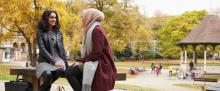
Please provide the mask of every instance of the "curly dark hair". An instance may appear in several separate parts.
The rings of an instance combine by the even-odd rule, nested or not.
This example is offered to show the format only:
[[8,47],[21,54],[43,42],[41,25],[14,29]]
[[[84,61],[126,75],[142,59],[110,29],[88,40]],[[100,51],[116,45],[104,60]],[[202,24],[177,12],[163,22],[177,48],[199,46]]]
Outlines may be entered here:
[[48,21],[49,17],[51,13],[55,13],[56,15],[56,23],[54,27],[53,25],[53,31],[54,29],[57,33],[59,31],[60,27],[58,15],[56,11],[52,10],[45,10],[42,15],[39,22],[38,23],[37,28],[42,31],[47,31],[49,26]]

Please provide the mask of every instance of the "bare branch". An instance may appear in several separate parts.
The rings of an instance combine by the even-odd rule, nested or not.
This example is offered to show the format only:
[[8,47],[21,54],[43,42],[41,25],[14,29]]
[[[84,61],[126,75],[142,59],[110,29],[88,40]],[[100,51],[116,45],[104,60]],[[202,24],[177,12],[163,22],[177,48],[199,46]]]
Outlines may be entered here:
[[1,22],[1,26],[11,32],[18,32],[20,31],[16,31],[9,28],[5,25],[2,23]]
[[15,26],[18,28],[19,32],[23,35],[27,42],[31,42],[27,35],[28,34],[25,34],[24,30],[23,32],[24,29],[18,25],[17,21],[15,21]]
[[29,22],[32,22],[32,20],[36,20],[30,15],[27,15],[27,20],[28,18]]

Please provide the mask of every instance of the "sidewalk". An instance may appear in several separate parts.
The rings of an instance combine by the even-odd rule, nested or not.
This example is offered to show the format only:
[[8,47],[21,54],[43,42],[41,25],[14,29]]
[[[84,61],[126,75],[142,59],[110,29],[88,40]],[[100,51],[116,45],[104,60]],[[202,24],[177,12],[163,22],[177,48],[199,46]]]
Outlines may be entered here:
[[[180,80],[176,78],[170,78],[165,75],[160,75],[157,77],[156,75],[152,75],[149,70],[147,72],[141,73],[141,74],[134,78],[127,79],[126,81],[117,81],[116,84],[124,84],[135,85],[144,87],[155,88],[160,90],[161,91],[200,91],[200,89],[196,89],[186,88],[175,86],[172,84],[191,84],[194,82],[191,80]],[[168,71],[163,69],[162,74],[168,74]]]
[[7,81],[0,81],[0,91],[5,91],[5,89],[4,82],[5,82]]

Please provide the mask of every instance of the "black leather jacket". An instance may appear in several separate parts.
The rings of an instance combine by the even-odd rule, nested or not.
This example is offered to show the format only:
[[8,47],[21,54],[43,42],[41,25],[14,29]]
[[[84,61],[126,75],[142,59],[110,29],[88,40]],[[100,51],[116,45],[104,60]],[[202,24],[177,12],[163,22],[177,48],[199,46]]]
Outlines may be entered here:
[[[55,60],[55,59],[52,54],[53,53],[52,46],[50,46],[52,42],[52,40],[49,36],[48,38],[48,33],[41,30],[37,30],[37,42],[39,49],[39,53],[38,62],[45,62],[54,64],[54,63],[59,60]],[[58,49],[58,53],[60,57],[61,58],[63,59],[66,65],[67,67],[68,65],[66,61],[67,57],[66,58],[66,53],[64,48],[63,39],[62,33],[60,31],[56,33],[57,41]]]

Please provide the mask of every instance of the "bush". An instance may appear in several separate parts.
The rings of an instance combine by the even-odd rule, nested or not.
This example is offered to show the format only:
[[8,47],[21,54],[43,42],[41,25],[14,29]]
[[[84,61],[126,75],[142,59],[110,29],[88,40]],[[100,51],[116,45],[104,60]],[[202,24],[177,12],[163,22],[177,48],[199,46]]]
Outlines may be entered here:
[[145,51],[142,53],[140,54],[142,55],[144,59],[154,59],[156,55],[156,53],[152,51]]

